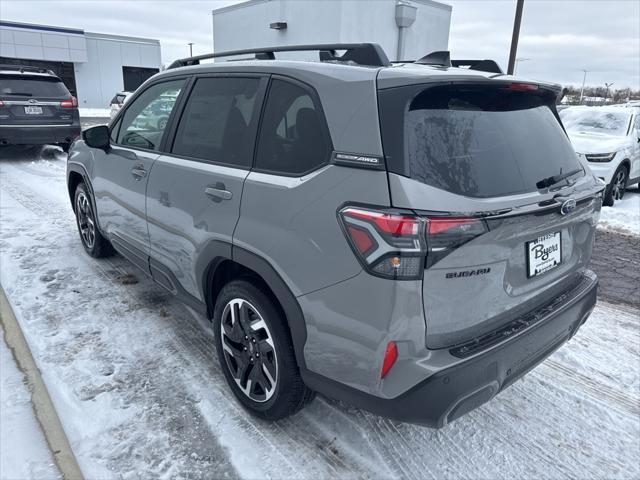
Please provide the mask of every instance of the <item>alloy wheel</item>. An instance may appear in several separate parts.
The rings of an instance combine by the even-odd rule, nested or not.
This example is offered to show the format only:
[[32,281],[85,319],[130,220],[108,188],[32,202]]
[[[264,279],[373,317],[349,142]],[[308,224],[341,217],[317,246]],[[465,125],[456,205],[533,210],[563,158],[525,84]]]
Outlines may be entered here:
[[76,201],[76,213],[78,225],[83,242],[87,248],[91,249],[94,247],[96,235],[95,224],[89,200],[84,192],[79,192]]
[[227,303],[222,313],[221,326],[221,338],[226,364],[237,385],[244,394],[253,401],[262,403],[267,401],[274,395],[278,379],[277,357],[272,335],[265,321],[257,309],[249,302],[241,298],[235,298]]
[[614,179],[612,188],[612,192],[614,200],[621,200],[624,196],[626,184],[626,171],[622,169],[618,171]]

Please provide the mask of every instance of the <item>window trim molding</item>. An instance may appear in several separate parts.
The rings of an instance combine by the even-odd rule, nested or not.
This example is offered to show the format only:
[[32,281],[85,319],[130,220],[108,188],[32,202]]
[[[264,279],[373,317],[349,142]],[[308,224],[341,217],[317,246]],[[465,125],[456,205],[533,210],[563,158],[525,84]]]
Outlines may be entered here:
[[[320,98],[315,88],[307,83],[295,78],[279,74],[274,74],[270,76],[268,87],[265,95],[256,136],[254,152],[251,171],[253,172],[278,176],[283,177],[300,178],[308,175],[330,164],[334,148],[332,140]],[[310,96],[316,111],[320,116],[320,120],[322,133],[327,142],[327,154],[324,162],[314,166],[310,169],[299,173],[291,173],[274,170],[265,169],[256,167],[257,156],[258,154],[265,113],[274,79],[295,85],[306,91]]]

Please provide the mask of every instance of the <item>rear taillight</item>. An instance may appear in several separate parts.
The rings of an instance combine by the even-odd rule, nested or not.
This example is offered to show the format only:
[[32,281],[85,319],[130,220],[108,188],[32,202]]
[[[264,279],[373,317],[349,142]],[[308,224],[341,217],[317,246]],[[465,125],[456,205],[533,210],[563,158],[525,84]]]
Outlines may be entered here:
[[354,252],[367,271],[373,274],[384,278],[404,280],[417,279],[421,278],[424,268],[424,257],[426,253],[426,246],[424,237],[425,225],[425,220],[418,216],[380,210],[346,207],[338,213],[346,236]]
[[338,212],[346,236],[355,254],[368,272],[384,278],[404,280],[418,279],[422,278],[424,268],[430,267],[464,244],[489,231],[485,221],[476,217],[448,216],[423,216],[364,208],[346,207]]
[[4,107],[4,102],[0,100],[0,108]]
[[78,106],[77,98],[73,96],[71,98],[64,100],[60,102],[60,107],[63,108],[74,108]]
[[471,240],[487,232],[488,228],[485,221],[481,219],[473,217],[427,217],[426,239],[427,247],[427,260],[426,264],[427,268],[433,265],[448,255],[453,251]]

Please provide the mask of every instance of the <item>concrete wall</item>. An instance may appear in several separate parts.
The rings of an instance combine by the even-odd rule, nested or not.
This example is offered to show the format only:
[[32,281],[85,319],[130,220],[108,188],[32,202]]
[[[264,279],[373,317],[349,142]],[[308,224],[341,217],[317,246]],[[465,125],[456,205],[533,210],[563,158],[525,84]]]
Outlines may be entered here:
[[[398,33],[395,18],[396,0],[373,0],[369,1],[355,0],[252,0],[244,3],[219,9],[213,11],[214,51],[221,51],[265,46],[312,43],[367,42],[379,43],[384,49],[390,60],[396,60]],[[416,21],[406,30],[405,59],[417,59],[432,51],[448,49],[451,7],[431,0],[413,0],[403,2],[417,7]],[[284,30],[269,29],[269,23],[285,20],[289,26]],[[299,58],[310,54],[280,54],[285,58]],[[313,59],[317,59],[317,54],[313,54]]]
[[159,42],[140,39],[131,39],[87,32],[85,35],[87,48],[87,63],[75,63],[75,73],[80,107],[103,108],[108,108],[110,101],[116,92],[123,90],[123,79],[122,66],[155,68],[160,69],[161,65],[161,54]]

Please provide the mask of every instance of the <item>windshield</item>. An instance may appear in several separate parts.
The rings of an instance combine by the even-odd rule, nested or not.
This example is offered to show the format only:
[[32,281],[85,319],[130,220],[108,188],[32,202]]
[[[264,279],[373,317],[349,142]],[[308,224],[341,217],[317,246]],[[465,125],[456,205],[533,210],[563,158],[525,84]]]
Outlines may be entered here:
[[4,96],[11,97],[16,96],[58,98],[68,98],[70,94],[63,82],[55,78],[36,78],[23,76],[19,78],[6,78],[3,76],[0,81],[0,96]]
[[619,112],[605,111],[601,110],[596,107],[588,107],[586,108],[568,108],[561,111],[560,114],[562,121],[567,131],[578,133],[592,133],[619,136],[625,136],[628,130],[631,114],[623,111]]
[[[548,99],[526,92],[511,92],[492,87],[444,86],[425,89],[412,99],[400,118],[393,119],[394,114],[387,101],[394,101],[397,112],[398,101],[381,94],[381,123],[383,131],[383,143],[389,169],[434,187],[456,194],[473,197],[494,197],[536,191],[542,180],[582,168],[553,111],[546,104]],[[397,140],[401,135],[404,139],[401,146]]]

